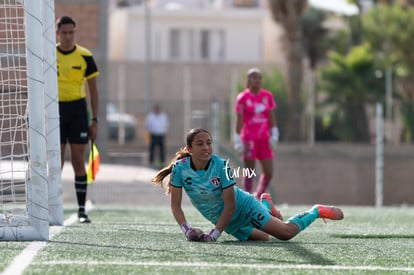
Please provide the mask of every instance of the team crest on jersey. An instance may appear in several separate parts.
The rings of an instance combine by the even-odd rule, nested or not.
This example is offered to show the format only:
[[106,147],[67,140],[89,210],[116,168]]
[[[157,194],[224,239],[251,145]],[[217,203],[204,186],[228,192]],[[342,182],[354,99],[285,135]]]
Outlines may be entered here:
[[184,183],[188,185],[192,185],[192,178],[191,177],[187,177],[186,179],[185,177]]
[[215,187],[219,186],[220,182],[220,179],[221,178],[215,177],[211,179],[211,183],[215,186],[217,186]]
[[186,163],[187,162],[187,158],[183,158],[180,160],[182,163]]

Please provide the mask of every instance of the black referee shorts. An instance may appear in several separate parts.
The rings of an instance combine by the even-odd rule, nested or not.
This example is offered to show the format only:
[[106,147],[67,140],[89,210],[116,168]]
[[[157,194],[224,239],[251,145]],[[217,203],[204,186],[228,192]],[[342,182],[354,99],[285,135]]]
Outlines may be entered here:
[[88,116],[87,103],[85,99],[81,99],[76,101],[64,102],[59,102],[60,126],[60,134],[61,144],[66,144],[67,142],[71,144],[88,144]]

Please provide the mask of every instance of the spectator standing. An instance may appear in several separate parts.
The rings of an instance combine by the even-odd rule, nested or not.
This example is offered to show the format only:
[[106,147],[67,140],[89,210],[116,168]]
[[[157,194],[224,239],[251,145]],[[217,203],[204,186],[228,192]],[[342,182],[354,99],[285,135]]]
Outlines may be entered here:
[[145,121],[145,125],[146,129],[150,136],[149,149],[149,161],[150,165],[154,165],[155,157],[155,152],[158,147],[159,153],[159,160],[162,166],[164,165],[165,159],[165,138],[168,131],[169,125],[169,120],[167,114],[161,110],[160,104],[155,104],[152,111],[148,114]]

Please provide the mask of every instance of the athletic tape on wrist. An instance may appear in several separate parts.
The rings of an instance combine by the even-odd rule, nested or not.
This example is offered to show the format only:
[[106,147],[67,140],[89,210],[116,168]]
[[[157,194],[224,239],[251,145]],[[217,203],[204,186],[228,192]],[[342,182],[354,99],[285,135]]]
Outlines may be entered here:
[[182,224],[181,223],[180,227],[183,233],[186,234],[187,231],[193,227],[187,222],[186,222]]
[[210,232],[209,235],[216,240],[220,237],[221,233],[217,228],[213,228]]

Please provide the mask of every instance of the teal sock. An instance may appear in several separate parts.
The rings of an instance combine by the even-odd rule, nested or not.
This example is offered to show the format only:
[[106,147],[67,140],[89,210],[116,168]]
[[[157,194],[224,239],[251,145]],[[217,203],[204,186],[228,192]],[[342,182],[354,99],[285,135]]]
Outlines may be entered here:
[[265,207],[265,208],[269,210],[270,213],[271,211],[271,207],[269,203],[265,200],[261,201],[261,202]]
[[290,222],[298,226],[299,232],[307,228],[311,223],[315,221],[315,219],[319,218],[319,213],[317,208],[315,207],[313,207],[313,208],[309,210],[302,213],[296,215],[288,219],[288,222]]

